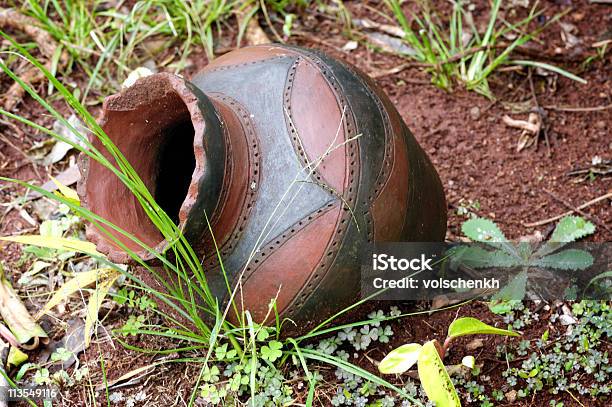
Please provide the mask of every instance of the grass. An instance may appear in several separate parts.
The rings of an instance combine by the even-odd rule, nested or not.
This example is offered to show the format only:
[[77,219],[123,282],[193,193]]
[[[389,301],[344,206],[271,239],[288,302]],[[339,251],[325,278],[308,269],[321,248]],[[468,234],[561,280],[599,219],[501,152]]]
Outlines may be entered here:
[[[563,14],[557,15],[538,28],[526,33],[527,26],[541,14],[543,10],[537,10],[538,2],[536,2],[525,18],[515,23],[509,23],[500,16],[501,0],[493,0],[488,21],[484,33],[479,32],[470,13],[466,12],[461,0],[454,1],[449,22],[444,24],[426,0],[417,2],[419,11],[406,15],[399,0],[385,0],[394,17],[405,34],[403,41],[415,51],[410,57],[425,64],[434,84],[442,89],[449,90],[456,84],[493,98],[488,79],[493,72],[503,65],[519,65],[537,67],[549,70],[582,83],[586,81],[560,68],[536,61],[514,60],[510,57],[514,50],[537,37],[546,27],[560,18]],[[509,43],[505,43],[504,38],[510,35],[517,37]]]
[[[284,34],[290,34],[291,22],[295,16],[288,11],[291,7],[306,5],[305,0],[250,0],[246,1],[228,0],[195,0],[191,1],[169,0],[137,1],[129,10],[125,5],[118,8],[109,8],[103,0],[84,1],[78,0],[26,0],[19,3],[18,11],[35,19],[43,30],[49,33],[57,43],[57,51],[50,71],[55,75],[60,73],[66,78],[79,68],[83,70],[89,79],[86,88],[82,91],[75,89],[76,95],[83,104],[99,103],[101,99],[87,100],[90,91],[94,89],[104,94],[119,88],[120,78],[125,78],[136,66],[153,59],[158,66],[177,73],[183,70],[188,62],[189,53],[199,47],[203,48],[208,58],[213,59],[216,39],[223,33],[227,20],[239,15],[237,44],[244,42],[245,31],[250,18],[257,18],[260,12],[269,22],[271,10],[285,18]],[[67,67],[57,73],[57,62],[62,52],[68,55]],[[283,39],[277,35],[277,41]]]
[[[76,149],[107,168],[127,186],[168,243],[164,253],[157,252],[120,227],[107,221],[83,207],[69,194],[54,194],[20,180],[4,178],[0,180],[25,186],[69,207],[74,214],[94,225],[126,252],[134,262],[152,274],[165,290],[157,290],[145,284],[133,272],[110,262],[101,255],[86,250],[98,263],[126,276],[132,286],[137,287],[172,309],[172,316],[158,309],[154,312],[164,317],[167,325],[161,326],[137,325],[132,333],[170,338],[177,342],[177,349],[160,350],[160,354],[178,351],[186,355],[178,361],[200,364],[201,369],[190,399],[191,406],[202,390],[200,383],[206,383],[217,363],[227,364],[236,363],[248,374],[250,400],[255,400],[262,390],[257,374],[266,366],[276,371],[292,361],[302,368],[309,384],[308,399],[312,403],[317,382],[308,369],[309,363],[325,363],[340,368],[369,382],[389,388],[417,405],[422,405],[401,389],[381,378],[351,363],[302,345],[309,339],[342,329],[347,325],[333,326],[333,321],[349,310],[365,302],[367,298],[342,311],[325,321],[303,336],[279,340],[284,321],[280,320],[273,300],[268,311],[276,323],[269,327],[255,324],[248,311],[239,311],[234,301],[237,291],[228,285],[232,301],[223,309],[208,288],[205,272],[198,257],[179,229],[155,201],[134,169],[100,127],[78,98],[24,48],[7,35],[2,35],[20,55],[42,72],[61,97],[90,130],[90,136],[100,139],[111,159],[92,145],[87,134],[80,133],[64,118],[62,114],[26,83],[0,59],[0,68],[15,81],[54,118],[68,128],[83,145],[76,143],[17,114],[1,109],[0,114],[46,134],[55,139],[69,143]],[[142,261],[136,253],[112,235],[110,231],[115,231],[128,238],[159,260],[165,272],[177,278],[167,279],[148,264]],[[237,324],[229,324],[226,317],[230,311],[236,313]],[[369,319],[349,325],[355,327],[373,322]],[[108,290],[103,282],[96,290]],[[204,299],[202,306],[196,301],[198,297]],[[98,295],[91,301],[99,302]],[[275,349],[280,351],[280,356],[274,353]],[[211,388],[208,384],[205,390],[210,392]]]

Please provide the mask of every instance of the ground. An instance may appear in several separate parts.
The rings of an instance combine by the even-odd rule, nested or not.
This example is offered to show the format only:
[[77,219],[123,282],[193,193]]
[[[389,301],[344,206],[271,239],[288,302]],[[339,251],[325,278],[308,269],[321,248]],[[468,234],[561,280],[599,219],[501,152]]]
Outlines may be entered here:
[[[392,54],[376,52],[362,44],[350,51],[342,49],[351,38],[360,38],[357,33],[349,34],[334,17],[320,12],[313,6],[299,12],[294,35],[288,38],[287,43],[320,49],[375,76],[433,162],[442,180],[448,203],[448,240],[458,240],[461,235],[460,224],[468,218],[463,209],[494,220],[510,238],[516,239],[539,232],[546,236],[554,229],[555,222],[542,223],[546,219],[562,214],[612,191],[609,174],[571,175],[572,170],[592,168],[598,159],[610,163],[612,115],[612,66],[609,53],[584,65],[585,58],[595,53],[589,45],[609,35],[612,18],[609,5],[583,2],[546,1],[544,14],[547,19],[571,4],[570,12],[562,20],[576,26],[576,33],[584,45],[580,54],[562,52],[561,26],[555,24],[545,31],[538,44],[543,60],[562,66],[589,81],[585,86],[561,76],[543,75],[537,70],[529,77],[526,69],[497,72],[493,78],[494,101],[457,87],[451,93],[434,87],[421,67],[409,66],[399,72],[386,74],[388,70],[405,63],[406,59]],[[405,342],[421,342],[434,338],[443,339],[448,324],[457,316],[476,316],[491,324],[500,321],[483,303],[473,302],[451,310],[401,319],[391,324],[395,334],[389,344],[381,344],[358,357],[358,364],[368,370],[377,371],[371,360],[380,360],[391,349]],[[0,122],[0,176],[43,182],[68,166],[69,158],[45,168],[24,155],[43,135],[2,118]],[[134,386],[124,388],[126,394],[134,395],[142,390],[152,397],[146,405],[183,405],[198,371],[198,366],[171,363],[157,368]],[[137,367],[151,364],[157,357],[130,351],[101,332],[101,340],[82,355],[80,363],[89,364],[94,385],[102,381],[102,372],[97,365],[102,355],[110,381]],[[502,119],[505,114],[526,121],[529,111],[536,103],[543,108],[548,142],[542,138],[534,145],[518,152],[516,146],[521,131],[507,126]],[[596,232],[589,239],[600,243],[612,240],[612,205],[609,197],[584,208],[580,213],[596,224]],[[477,360],[486,361],[483,370],[490,378],[489,390],[504,383],[498,364],[505,365],[496,355],[495,346],[506,339],[490,338],[479,351]],[[28,223],[17,208],[5,205],[0,213],[0,235],[32,233],[38,227]],[[16,108],[17,112],[48,127],[53,123],[52,118],[42,116],[42,109],[27,96]],[[352,17],[382,21],[372,2],[345,2]],[[17,245],[4,245],[0,250],[0,259],[17,277],[24,266],[16,266],[21,252]],[[547,321],[554,312],[554,306],[551,312],[543,312],[541,321],[525,328],[524,338],[538,338],[555,324]],[[0,203],[8,204],[24,193],[23,189],[1,182]],[[115,307],[107,315],[105,327],[121,326],[129,310]],[[505,405],[545,406],[552,397],[545,393],[544,398],[504,401]],[[581,404],[567,393],[556,397],[567,405],[606,405],[578,395]],[[84,390],[70,392],[65,405],[80,405],[91,397]],[[193,62],[189,75],[208,62],[203,52],[197,50],[189,57]],[[151,349],[172,347],[171,343],[152,343],[146,338],[127,338],[132,342]],[[320,404],[331,404],[332,386],[325,386],[317,395]],[[387,310],[390,304],[369,304],[355,314],[362,314],[379,308]],[[224,30],[223,44],[230,44],[237,33],[230,28]],[[427,309],[428,304],[401,304],[401,310]],[[468,341],[461,341],[453,350],[453,354],[463,355]],[[85,76],[77,70],[69,80],[84,84]],[[304,402],[307,393],[296,386],[297,402]],[[476,17],[488,9],[484,2],[477,2]],[[6,76],[1,76],[0,87],[5,90],[10,82]],[[327,380],[335,379],[330,370]]]

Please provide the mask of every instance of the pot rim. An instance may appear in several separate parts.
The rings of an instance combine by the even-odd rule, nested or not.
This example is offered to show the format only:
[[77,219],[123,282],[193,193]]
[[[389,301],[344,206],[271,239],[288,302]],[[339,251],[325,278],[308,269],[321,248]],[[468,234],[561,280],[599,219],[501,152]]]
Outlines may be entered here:
[[[150,93],[141,91],[135,101],[128,101],[129,106],[120,106],[128,93],[138,87],[163,86],[165,94],[173,92],[179,97],[188,111],[193,129],[193,149],[195,160],[195,165],[187,191],[179,211],[179,220],[178,229],[183,230],[187,219],[197,200],[199,188],[199,181],[206,173],[208,160],[204,143],[204,137],[207,125],[200,107],[198,96],[194,92],[187,81],[178,75],[167,73],[157,73],[139,79],[132,85],[106,98],[103,103],[101,116],[98,121],[100,128],[104,127],[109,119],[110,112],[118,110],[132,110],[151,102]],[[124,264],[136,261],[131,256],[116,245],[107,234],[90,223],[86,228],[87,239],[95,244],[98,251],[106,255],[111,262]],[[87,192],[87,186],[91,161],[89,157],[81,153],[78,161],[81,179],[77,186],[77,192],[83,207],[93,212],[90,207]],[[155,259],[156,255],[144,248],[132,251],[144,262]],[[150,248],[157,253],[163,253],[169,246],[167,241],[160,233],[160,241]],[[113,237],[123,242],[133,240],[121,233],[121,238]],[[89,135],[90,142],[94,142],[96,135]],[[123,230],[134,235],[131,231]]]

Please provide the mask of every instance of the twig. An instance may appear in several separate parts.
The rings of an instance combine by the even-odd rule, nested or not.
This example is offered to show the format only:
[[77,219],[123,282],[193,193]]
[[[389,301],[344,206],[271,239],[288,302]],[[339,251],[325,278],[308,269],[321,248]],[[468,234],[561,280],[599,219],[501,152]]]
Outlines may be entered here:
[[[583,403],[575,396],[568,390],[567,389],[565,390],[581,407],[585,407]],[[594,0],[590,0],[592,1]],[[600,1],[602,0],[598,0]],[[611,2],[610,4],[612,4]]]
[[544,188],[544,192],[550,196],[556,201],[562,204],[571,210],[578,213],[609,232],[612,232],[610,228],[602,222],[588,214],[579,208],[577,208],[567,201],[557,196],[552,192]]
[[420,67],[423,65],[420,63],[409,62],[407,63],[403,63],[392,68],[384,70],[380,70],[373,72],[368,73],[370,76],[375,79],[399,73],[408,68],[413,67]]
[[[264,17],[270,29],[277,40],[281,43],[286,43],[283,39],[279,34],[272,23],[268,14],[268,12],[264,1],[260,0],[260,8],[263,12]],[[255,19],[255,16],[251,17]]]
[[[541,126],[540,130],[544,136],[545,141],[547,148],[547,154],[550,159],[551,155],[551,151],[549,139],[547,131],[547,124],[545,121],[545,115],[543,110],[540,106],[536,95],[535,88],[533,81],[532,69],[530,68],[528,72],[528,78],[533,101],[536,107],[536,111],[540,118]],[[535,134],[536,140],[536,148],[537,150],[538,135],[539,134]]]
[[612,108],[612,104],[607,105],[590,107],[560,107],[555,105],[543,106],[544,109],[556,111],[567,112],[589,112],[606,110]]
[[[541,221],[530,223],[522,223],[526,227],[535,227],[545,225],[551,223],[564,217],[572,214],[576,212],[573,207],[572,210],[566,212],[561,214]],[[612,199],[612,191],[606,194],[589,201],[575,208],[577,210],[581,210],[587,208],[587,207],[607,199]]]
[[311,42],[325,46],[333,49],[338,52],[343,52],[342,48],[335,45],[328,41],[327,41],[313,37],[311,33],[306,32],[299,30],[295,29],[297,30],[292,30],[292,37],[301,37]]

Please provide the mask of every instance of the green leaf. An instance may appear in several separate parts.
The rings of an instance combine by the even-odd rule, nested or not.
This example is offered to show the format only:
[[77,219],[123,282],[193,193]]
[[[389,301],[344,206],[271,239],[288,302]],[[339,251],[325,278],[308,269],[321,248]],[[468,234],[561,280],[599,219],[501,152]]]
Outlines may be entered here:
[[419,378],[424,389],[429,399],[438,407],[461,407],[459,398],[448,373],[440,357],[433,341],[430,341],[424,344],[418,358],[418,368]]
[[282,356],[282,351],[279,349],[282,349],[282,343],[275,340],[271,340],[266,347],[266,345],[262,346],[261,351],[262,358],[271,362],[273,362]]
[[65,362],[66,361],[70,359],[74,354],[74,353],[67,349],[62,347],[58,347],[56,351],[52,353],[50,359],[52,362],[61,361]]
[[379,371],[384,374],[400,374],[410,369],[417,361],[422,348],[421,344],[413,343],[409,343],[401,346],[391,351],[380,363],[378,367]]
[[447,255],[449,256],[451,269],[455,270],[460,266],[471,268],[480,268],[489,267],[491,264],[491,251],[483,249],[482,247],[476,246],[457,246],[447,250]]
[[492,300],[521,300],[524,298],[526,291],[527,276],[527,272],[524,270],[517,274],[509,281],[507,285],[502,288],[499,292],[492,296]]
[[563,270],[583,270],[589,267],[593,264],[593,258],[591,254],[583,250],[575,249],[569,249],[535,260],[532,265],[545,268],[551,268]]
[[519,336],[518,333],[503,329],[495,328],[475,318],[469,317],[464,317],[456,320],[448,327],[448,338],[455,338],[461,336],[477,334],[485,334],[511,336]]
[[484,243],[495,242],[503,242],[507,241],[506,237],[495,223],[488,219],[482,218],[473,218],[463,223],[462,228],[462,232],[473,241],[486,242]]
[[227,343],[224,344],[216,347],[215,352],[215,356],[217,360],[222,360],[225,358],[227,351]]
[[513,304],[518,300],[495,300],[488,303],[489,310],[495,314],[500,315],[504,315],[510,313],[513,309]]
[[560,242],[571,242],[586,236],[595,232],[595,226],[590,222],[578,216],[568,216],[561,219],[555,229],[549,241]]
[[501,250],[496,250],[490,253],[490,257],[491,267],[501,267],[508,268],[515,267],[523,265],[523,261],[519,258]]
[[578,82],[582,84],[587,84],[586,80],[575,75],[567,71],[556,66],[541,62],[526,60],[512,60],[507,62],[510,64],[535,67],[554,72],[561,75]]
[[603,279],[608,278],[612,278],[612,271],[608,271],[600,274],[591,279],[585,288],[585,290],[591,285],[597,281]]
[[259,331],[257,333],[257,339],[258,341],[262,341],[266,340],[269,336],[269,334],[266,328],[265,327],[261,327]]
[[535,253],[535,257],[542,257],[557,250],[566,244],[584,237],[595,232],[595,226],[590,222],[578,216],[566,216],[559,221],[549,241],[545,244]]
[[282,349],[282,343],[276,340],[273,340],[269,342],[268,345],[271,349],[278,350]]

